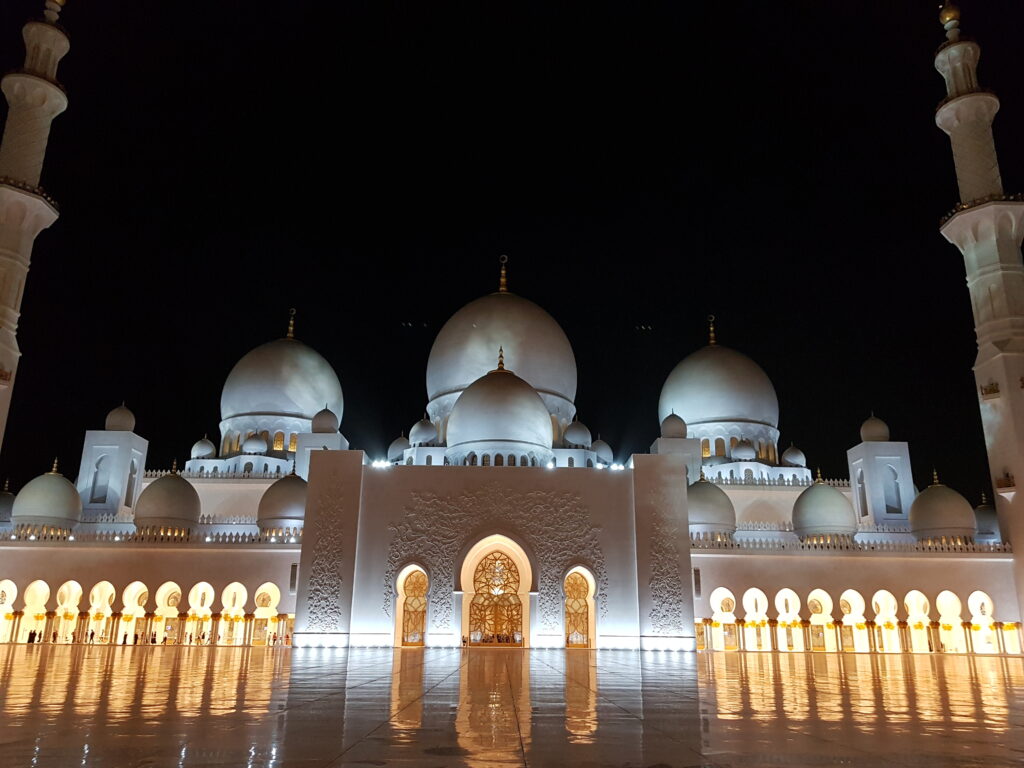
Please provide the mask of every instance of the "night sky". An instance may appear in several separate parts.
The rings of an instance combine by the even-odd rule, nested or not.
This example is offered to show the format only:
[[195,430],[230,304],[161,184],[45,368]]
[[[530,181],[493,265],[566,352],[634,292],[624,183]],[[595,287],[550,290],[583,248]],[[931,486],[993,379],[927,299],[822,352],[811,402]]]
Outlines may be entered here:
[[[622,3],[222,2],[108,3],[71,0],[61,17],[73,44],[59,71],[71,105],[54,123],[42,184],[61,203],[61,219],[37,239],[18,332],[23,353],[0,468],[17,489],[59,455],[67,475],[76,474],[85,429],[102,427],[106,412],[126,399],[150,445],[149,468],[166,468],[204,434],[218,435],[220,387],[232,366],[248,349],[285,333],[288,307],[298,307],[297,337],[321,352],[338,370],[347,401],[341,431],[374,458],[424,412],[426,361],[434,335],[456,309],[497,287],[498,255],[510,255],[510,289],[546,307],[564,328],[577,353],[579,417],[624,460],[656,438],[659,388],[675,363],[706,342],[705,315],[717,314],[719,341],[753,356],[775,382],[781,406],[781,448],[794,441],[827,476],[847,476],[845,453],[871,409],[889,423],[894,440],[909,440],[916,481],[926,485],[932,468],[973,502],[987,486],[987,467],[971,367],[976,347],[962,258],[937,232],[939,217],[958,201],[948,139],[934,125],[934,108],[945,93],[932,56],[943,39],[935,0],[759,3]],[[1024,186],[1023,2],[963,0],[963,29],[983,44],[980,80],[1005,98],[994,129],[1007,192]],[[8,0],[0,5],[0,69],[21,66],[20,25],[41,11],[42,0]]]

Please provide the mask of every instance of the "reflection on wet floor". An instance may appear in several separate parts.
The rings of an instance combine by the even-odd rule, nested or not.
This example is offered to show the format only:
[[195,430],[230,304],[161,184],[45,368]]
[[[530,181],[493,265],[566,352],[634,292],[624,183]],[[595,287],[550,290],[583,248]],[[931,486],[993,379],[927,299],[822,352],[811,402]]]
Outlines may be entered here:
[[251,648],[0,645],[0,766],[310,766],[373,765],[428,766],[647,766],[862,765],[981,766],[1019,765],[1024,757],[1024,659],[971,656],[714,653],[701,654],[481,649],[418,649],[295,650]]

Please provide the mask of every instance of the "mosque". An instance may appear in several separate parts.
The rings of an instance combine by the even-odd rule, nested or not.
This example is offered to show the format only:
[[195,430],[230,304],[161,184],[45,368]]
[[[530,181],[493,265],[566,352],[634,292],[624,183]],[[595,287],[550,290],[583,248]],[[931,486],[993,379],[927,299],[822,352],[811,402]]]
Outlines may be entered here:
[[[849,479],[823,479],[779,431],[779,403],[773,384],[752,357],[718,342],[711,317],[707,345],[685,356],[663,381],[648,452],[622,458],[579,419],[574,402],[578,385],[573,346],[551,313],[513,291],[505,262],[494,284],[453,314],[435,338],[427,366],[425,414],[379,458],[367,456],[342,435],[345,404],[341,382],[330,362],[303,342],[293,314],[283,337],[257,345],[233,367],[222,388],[220,435],[196,441],[184,466],[159,469],[146,464],[149,441],[126,405],[113,408],[101,428],[85,431],[78,469],[57,466],[0,499],[0,642],[345,646],[471,646],[1020,654],[1024,566],[1009,543],[1024,536],[1024,514],[1013,479],[1024,467],[1024,303],[1024,200],[1004,193],[990,127],[1000,101],[977,85],[978,44],[960,36],[958,10],[948,2],[940,17],[947,36],[934,61],[948,88],[935,119],[951,140],[962,200],[943,222],[940,232],[963,252],[978,335],[978,395],[996,498],[976,507],[939,479],[920,491],[912,482],[910,445],[873,414],[860,426],[860,442],[847,447]],[[58,214],[39,184],[50,124],[68,103],[55,73],[70,44],[58,20],[64,0],[47,0],[43,18],[25,25],[26,65],[1,81],[10,108],[0,153],[0,408],[5,426],[18,360],[16,324],[34,239]]]

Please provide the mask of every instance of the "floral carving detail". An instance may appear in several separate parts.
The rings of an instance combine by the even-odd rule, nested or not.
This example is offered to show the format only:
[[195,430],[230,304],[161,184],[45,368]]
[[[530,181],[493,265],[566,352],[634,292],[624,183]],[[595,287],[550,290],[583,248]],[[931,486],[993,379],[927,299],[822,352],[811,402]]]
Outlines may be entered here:
[[429,610],[431,627],[438,630],[453,630],[455,571],[463,565],[457,559],[464,548],[488,533],[507,531],[520,538],[536,558],[540,626],[548,630],[558,629],[561,624],[563,607],[562,578],[566,570],[579,563],[593,572],[597,585],[597,603],[602,617],[607,615],[607,578],[603,554],[598,539],[599,528],[593,524],[589,511],[577,493],[558,491],[515,491],[495,483],[456,495],[444,496],[429,492],[414,492],[402,519],[390,526],[392,537],[385,576],[383,610],[391,616],[394,584],[398,571],[408,562],[418,562],[427,569],[430,575]]
[[312,531],[314,544],[310,574],[307,591],[308,599],[308,632],[339,632],[342,625],[343,612],[341,601],[342,584],[341,565],[343,557],[343,537],[342,516],[340,510],[329,509],[326,505],[320,505],[321,512],[317,517]]
[[684,600],[688,593],[680,572],[676,543],[680,538],[679,526],[663,511],[658,511],[653,516],[651,522],[650,555],[650,576],[649,583],[652,607],[649,613],[652,628],[656,633],[664,635],[682,635],[685,630],[682,620],[684,613]]

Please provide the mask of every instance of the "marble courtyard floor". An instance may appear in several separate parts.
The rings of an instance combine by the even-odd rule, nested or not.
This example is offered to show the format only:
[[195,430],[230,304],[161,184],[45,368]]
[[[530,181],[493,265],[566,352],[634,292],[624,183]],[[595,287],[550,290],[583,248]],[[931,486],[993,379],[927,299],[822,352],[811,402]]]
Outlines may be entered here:
[[1024,764],[1024,659],[1002,657],[638,653],[623,651],[525,651],[505,649],[307,650],[237,648],[5,645],[0,646],[0,764],[3,768],[217,766],[277,768],[327,766],[631,766],[1007,766]]

